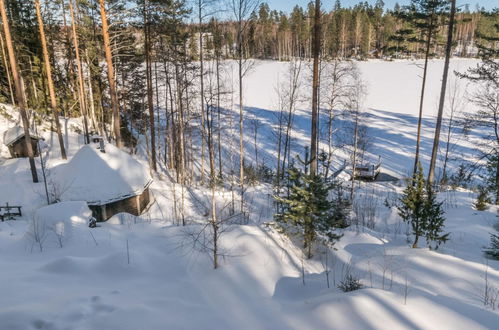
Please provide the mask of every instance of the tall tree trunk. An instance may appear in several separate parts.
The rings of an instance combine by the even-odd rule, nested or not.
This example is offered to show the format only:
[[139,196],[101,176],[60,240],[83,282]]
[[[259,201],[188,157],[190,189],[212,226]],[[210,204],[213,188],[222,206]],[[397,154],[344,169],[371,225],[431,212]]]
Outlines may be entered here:
[[89,100],[90,116],[91,123],[94,130],[98,131],[101,136],[104,136],[101,128],[98,124],[95,108],[94,92],[92,82],[92,73],[90,68],[91,64],[88,53],[88,49],[86,49],[85,52],[86,61],[89,68],[88,73],[87,77],[86,75],[87,80]]
[[33,148],[32,147],[29,127],[29,123],[26,112],[26,107],[23,95],[23,86],[17,63],[11,36],[9,23],[5,7],[4,0],[0,0],[0,11],[6,42],[7,49],[8,51],[11,69],[15,87],[17,103],[22,121],[25,137],[25,145],[28,155],[32,179],[34,183],[38,182],[38,177],[35,164]]
[[69,0],[70,13],[72,24],[72,30],[73,44],[75,52],[77,65],[78,74],[79,96],[81,111],[83,116],[84,132],[84,138],[85,144],[91,143],[90,142],[88,127],[87,112],[84,84],[82,64],[79,52],[79,48],[78,39],[76,31],[76,25],[74,11],[72,1],[74,0]]
[[314,31],[313,38],[313,71],[312,94],[312,108],[311,131],[311,139],[310,158],[311,156],[310,173],[313,177],[317,172],[317,155],[318,147],[317,149],[318,111],[319,106],[318,101],[319,73],[319,58],[321,43],[320,38],[321,32],[320,11],[321,11],[320,7],[321,3],[320,0],[316,0],[315,3]]
[[[173,149],[178,147],[177,143],[178,139],[174,110],[175,111],[174,103],[175,104],[172,90],[170,74],[169,76],[166,72],[166,60],[164,64],[166,76],[166,82],[168,89],[169,98],[170,104],[170,120],[171,124],[170,139],[170,168],[176,167],[178,163],[178,153]],[[178,181],[178,170],[177,173],[177,183]]]
[[40,0],[35,0],[35,4],[40,36],[41,40],[44,61],[46,73],[52,111],[59,143],[62,160],[67,158],[60,124],[59,117],[57,109],[57,103],[54,86],[52,78],[51,65],[49,58],[47,45],[43,22],[41,13],[40,4]]
[[[165,78],[165,113],[167,120],[167,129],[165,133],[165,146],[168,145],[168,166],[171,170],[174,166],[174,151],[175,121],[173,113],[174,109],[173,102],[173,98],[171,94],[171,90],[170,77],[168,73],[166,60],[163,61],[163,66]],[[170,106],[168,106],[168,101],[170,102]],[[167,109],[170,108],[170,111]]]
[[359,113],[357,113],[361,110],[357,108],[355,111],[355,116],[354,137],[354,147],[352,163],[352,181],[350,195],[350,200],[353,201],[355,189],[355,177],[357,158],[358,138],[358,131]]
[[[66,19],[66,8],[65,1],[61,1],[61,8],[63,20],[63,28],[66,33],[64,33],[65,40],[67,48],[66,51],[67,62],[66,67],[66,75],[69,81],[69,89],[73,94],[73,98],[76,99],[78,98],[77,93],[77,88],[75,88],[74,76],[73,67],[73,54],[71,48],[71,31],[68,27]],[[68,116],[71,114],[65,114],[63,106],[63,115]],[[64,97],[63,100],[64,103]],[[67,148],[67,143],[66,146]]]
[[116,88],[116,84],[114,74],[114,69],[112,59],[112,55],[110,43],[109,31],[106,11],[105,8],[105,0],[99,0],[100,6],[100,12],[102,24],[102,32],[104,44],[107,67],[108,79],[110,92],[111,104],[113,116],[113,127],[116,143],[117,148],[123,148],[123,141],[122,141],[120,128],[121,124],[119,106],[118,98]]
[[418,169],[420,147],[422,121],[425,90],[428,63],[429,55],[431,44],[431,37],[433,32],[432,27],[434,23],[430,22],[430,27],[428,31],[428,34],[426,42],[425,59],[423,74],[419,108],[419,113],[417,131],[416,149],[415,154],[415,158],[413,170],[413,178],[416,174]]
[[216,59],[216,69],[217,91],[217,131],[218,155],[219,167],[219,178],[222,178],[222,157],[221,136],[221,115],[220,92],[221,94],[220,87],[220,58],[219,51],[221,50],[217,50]]
[[[187,72],[187,62],[182,59],[182,75],[180,80],[182,88],[182,97],[180,97],[180,100],[185,100],[185,105],[182,101],[182,105],[186,107],[185,108],[187,112],[186,115],[186,125],[185,127],[189,128],[188,121],[193,117],[191,113],[192,110],[190,104],[189,90],[189,86]],[[187,129],[187,131],[189,142],[189,146],[188,151],[189,155],[187,159],[189,160],[190,170],[190,174],[187,178],[189,182],[192,182],[195,176],[195,162],[193,142],[193,129]],[[185,45],[183,51],[186,55]]]
[[10,70],[8,63],[8,59],[5,50],[4,40],[3,37],[3,33],[0,33],[0,45],[2,52],[2,56],[4,61],[4,65],[7,77],[9,87],[9,91],[12,105],[16,106],[15,105],[15,100],[13,88],[11,79]]
[[150,41],[150,33],[148,17],[147,15],[148,11],[147,4],[147,0],[144,3],[144,41],[144,45],[146,61],[146,73],[147,95],[147,100],[149,115],[149,127],[151,139],[150,138],[151,150],[151,166],[154,171],[157,171],[156,160],[156,140],[155,133],[153,97],[152,76],[151,58],[150,54],[151,50]]
[[449,62],[451,54],[453,34],[454,24],[454,20],[456,8],[456,0],[451,0],[451,8],[448,29],[448,34],[447,39],[445,61],[442,81],[439,105],[438,113],[433,146],[429,172],[428,179],[428,184],[432,184],[434,180],[435,172],[436,160],[438,155],[438,151],[443,113],[445,98],[449,65]]
[[244,139],[243,141],[244,135],[243,126],[244,122],[243,111],[243,74],[242,70],[243,62],[243,49],[242,12],[242,8],[243,7],[239,6],[238,37],[238,69],[239,91],[239,158],[240,164],[239,177],[239,181],[241,192],[241,196],[240,211],[243,212],[244,200]]
[[282,108],[279,113],[278,121],[278,125],[277,146],[277,159],[276,180],[276,185],[279,189],[280,188],[281,180],[284,175],[280,172],[281,165],[281,156],[283,129],[283,120],[284,120],[283,116],[284,114]]
[[159,96],[160,98],[159,87],[159,82],[157,64],[158,64],[157,59],[153,59],[154,65],[154,90],[156,106],[156,127],[157,141],[158,163],[161,156],[161,128],[160,107],[160,101]]
[[446,146],[444,158],[443,168],[442,175],[442,180],[444,184],[447,180],[446,176],[447,176],[446,172],[449,154],[450,149],[450,145],[452,130],[453,124],[454,108],[453,110],[452,108],[447,131]]
[[496,158],[495,160],[496,164],[496,168],[495,185],[495,204],[498,205],[499,205],[499,158],[497,154],[496,153]]
[[[211,222],[213,237],[213,263],[215,270],[218,266],[218,251],[219,229],[220,225],[217,219],[216,208],[216,194],[215,196],[216,183],[215,155],[213,133],[213,103],[207,109],[206,123],[208,128],[207,133],[208,133],[207,140],[209,152],[210,172],[211,203]],[[210,92],[211,90],[211,83],[210,85]],[[212,95],[214,93],[209,93]]]
[[204,53],[203,46],[202,23],[203,18],[202,14],[203,4],[203,0],[198,0],[198,5],[199,41],[199,48],[200,70],[200,95],[201,117],[201,151],[201,183],[204,184],[204,169],[205,147],[205,114],[204,110],[205,106],[204,93]]
[[179,182],[181,183],[182,187],[185,183],[185,170],[187,163],[186,164],[185,141],[184,131],[185,125],[185,120],[183,102],[182,97],[182,93],[183,93],[180,81],[181,80],[178,63],[174,63],[175,67],[175,76],[177,96],[177,100],[178,132],[179,145],[178,143],[179,150],[178,153],[179,160],[177,170],[179,178]]
[[326,166],[325,173],[325,177],[327,180],[329,173],[329,169],[331,165],[332,159],[333,140],[332,138],[333,130],[334,110],[332,107],[328,112],[328,139],[327,137],[328,153]]

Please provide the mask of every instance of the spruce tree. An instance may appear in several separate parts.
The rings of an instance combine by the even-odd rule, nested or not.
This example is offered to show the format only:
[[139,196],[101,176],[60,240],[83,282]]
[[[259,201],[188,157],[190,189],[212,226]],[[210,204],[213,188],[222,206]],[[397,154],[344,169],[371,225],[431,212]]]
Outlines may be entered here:
[[[336,229],[345,226],[349,205],[341,194],[334,199],[330,199],[329,194],[333,189],[339,186],[335,183],[328,183],[322,176],[309,173],[292,166],[288,169],[289,179],[289,192],[288,196],[276,196],[277,201],[282,204],[281,212],[275,215],[275,219],[279,222],[291,225],[299,228],[303,234],[303,241],[306,252],[307,258],[312,258],[312,245],[318,234],[326,236],[333,243],[341,237],[333,231]],[[311,163],[305,163],[305,169]]]
[[436,199],[437,196],[434,191],[429,184],[426,187],[426,193],[427,195],[424,209],[427,227],[425,229],[425,235],[427,246],[431,249],[438,249],[441,243],[445,243],[448,239],[449,233],[443,233],[444,224],[445,220],[444,213],[445,213],[442,207],[443,202],[438,202]]
[[[486,188],[487,192],[492,192],[495,197],[495,204],[499,206],[499,152],[497,149],[491,151],[489,155],[487,155],[487,161],[485,178],[486,182]],[[498,131],[496,127],[494,131]],[[498,143],[499,145],[499,140]]]
[[427,225],[425,214],[425,183],[421,164],[418,164],[418,170],[415,174],[409,181],[405,190],[402,198],[400,199],[401,205],[397,206],[399,215],[405,222],[409,222],[411,225],[413,234],[415,237],[412,247],[416,248],[420,237],[424,236]]
[[414,177],[409,181],[405,190],[403,196],[400,200],[401,204],[397,206],[399,213],[403,220],[410,223],[412,227],[412,231],[415,238],[412,247],[416,248],[420,237],[425,237],[427,245],[433,249],[437,249],[441,243],[445,243],[448,239],[449,233],[443,234],[444,222],[445,222],[444,211],[442,207],[443,203],[436,200],[436,195],[432,189],[425,180],[423,170],[418,162],[418,169]]
[[486,205],[492,202],[488,196],[489,192],[486,187],[478,187],[479,191],[477,196],[477,200],[475,201],[473,205],[475,209],[479,211],[483,211],[487,209],[488,205]]
[[499,235],[490,233],[491,239],[490,246],[484,250],[487,255],[495,259],[499,259]]

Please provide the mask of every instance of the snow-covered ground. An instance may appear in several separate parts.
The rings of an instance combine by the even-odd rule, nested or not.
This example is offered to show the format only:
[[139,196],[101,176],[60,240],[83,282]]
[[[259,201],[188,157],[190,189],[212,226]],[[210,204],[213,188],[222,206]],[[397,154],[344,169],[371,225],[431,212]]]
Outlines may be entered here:
[[[472,209],[475,194],[463,190],[442,192],[439,198],[445,201],[447,231],[452,239],[436,252],[425,248],[411,249],[407,241],[407,225],[401,222],[394,207],[387,207],[404,187],[397,183],[361,183],[358,196],[376,208],[374,229],[349,227],[333,251],[318,247],[314,259],[304,260],[298,244],[263,223],[271,220],[272,205],[267,185],[250,187],[246,194],[252,218],[248,225],[231,225],[221,238],[221,267],[214,271],[209,256],[192,247],[192,233],[197,233],[206,214],[207,198],[204,188],[194,189],[187,193],[185,217],[192,223],[185,227],[175,225],[173,214],[173,186],[164,175],[155,175],[151,190],[157,202],[141,217],[119,215],[91,230],[81,220],[72,222],[71,236],[61,244],[54,236],[43,243],[42,251],[33,241],[31,222],[36,210],[46,204],[43,184],[31,184],[27,160],[23,159],[7,159],[7,149],[0,149],[0,204],[23,205],[23,217],[15,221],[0,222],[0,329],[373,329],[498,329],[499,311],[483,305],[485,286],[499,290],[499,261],[485,260],[482,251],[497,220],[497,207],[482,212]],[[396,176],[403,177],[411,167],[418,107],[420,72],[412,62],[370,62],[358,63],[370,91],[365,103],[373,145],[369,153],[382,156],[384,170]],[[274,143],[270,135],[275,106],[275,85],[287,67],[287,63],[259,62],[247,76],[245,99],[248,113],[260,117],[264,125],[259,142],[262,153],[272,165]],[[423,141],[423,162],[428,160],[442,61],[433,61],[427,96]],[[298,144],[307,141],[308,115],[305,102],[298,109],[294,136]],[[360,278],[365,288],[345,294],[335,287],[346,277],[347,269]],[[47,131],[42,131],[50,155],[47,163],[49,170],[59,164],[56,139]],[[67,125],[69,158],[82,146],[82,140],[70,127],[79,123],[72,118]],[[465,159],[474,158],[474,150],[467,141],[458,140],[459,156]],[[454,70],[464,70],[476,61],[458,60],[452,62]],[[0,144],[5,130],[15,124],[0,115]],[[79,205],[71,212],[64,212],[78,219],[85,219],[85,210]],[[248,138],[248,153],[251,158],[252,140]],[[325,269],[329,270],[329,289]],[[224,199],[219,196],[220,208]]]
[[[364,118],[360,124],[367,127],[367,134],[370,141],[367,158],[376,159],[381,156],[384,170],[392,175],[400,177],[411,171],[416,141],[416,128],[418,117],[421,88],[423,61],[395,61],[391,62],[374,60],[363,62],[354,62],[360,71],[362,80],[366,86],[367,94],[361,105],[361,111]],[[263,125],[260,129],[261,141],[268,166],[274,167],[276,155],[267,152],[276,149],[275,139],[269,138],[271,127],[276,121],[278,104],[277,87],[286,82],[290,64],[283,62],[278,63],[271,61],[255,61],[245,80],[244,102],[248,113],[259,119]],[[430,159],[440,92],[443,60],[431,60],[429,64],[423,111],[421,150],[421,162],[425,169]],[[303,63],[297,107],[294,119],[293,143],[304,146],[309,145],[310,117],[310,63]],[[464,72],[469,68],[478,65],[478,60],[462,59],[451,60],[448,94],[457,89],[461,98],[461,105],[453,118],[462,117],[463,113],[475,111],[474,103],[467,101],[474,92],[474,86],[464,79],[457,78],[452,72]],[[458,160],[450,164],[452,171],[464,160],[471,162],[475,160],[476,152],[474,144],[464,140],[462,136],[455,133],[451,142],[456,146],[451,149]],[[252,135],[249,130],[246,146],[248,153],[248,158],[253,159],[254,150],[252,142]],[[341,164],[348,155],[337,150],[336,164]],[[333,126],[349,125],[349,120],[337,118]],[[444,119],[442,133],[444,141],[448,121]],[[325,125],[327,121],[324,109],[319,123]],[[442,141],[439,153],[442,159],[445,145]],[[321,90],[324,103],[329,91]],[[445,108],[444,117],[449,118],[449,109]],[[232,68],[233,74],[236,78],[236,68]],[[299,147],[294,150],[304,153]]]
[[[410,61],[406,60],[390,61],[373,60],[364,62],[354,62],[361,74],[361,78],[366,87],[367,95],[361,103],[361,126],[364,126],[369,145],[365,155],[366,160],[375,161],[381,156],[384,173],[399,178],[406,176],[412,169],[414,158],[421,86],[423,61]],[[262,61],[256,60],[250,62],[244,78],[245,134],[245,158],[248,163],[255,164],[254,130],[254,118],[258,121],[257,144],[258,148],[258,162],[272,168],[276,168],[277,158],[277,141],[276,134],[279,103],[278,90],[289,84],[289,62]],[[233,93],[222,97],[221,107],[225,109],[221,125],[224,130],[222,137],[222,158],[237,162],[238,138],[237,132],[238,110],[238,99],[237,64],[227,60],[222,67],[222,91]],[[421,161],[425,171],[430,159],[440,92],[443,60],[430,60],[423,109],[421,144]],[[303,159],[304,147],[309,145],[311,90],[310,62],[302,62],[291,136],[292,157],[300,153]],[[455,89],[460,100],[454,117],[454,123],[466,113],[475,111],[475,106],[469,100],[475,91],[475,86],[464,79],[457,78],[453,72],[465,72],[468,68],[477,66],[478,61],[471,59],[455,59],[451,61],[446,105],[450,103],[449,96]],[[451,157],[447,169],[451,172],[456,171],[461,163],[474,163],[478,160],[475,140],[480,133],[472,131],[466,140],[458,128],[452,128]],[[332,159],[334,167],[339,168],[351,155],[349,148],[344,148],[341,142],[345,142],[345,127],[349,133],[352,126],[352,117],[341,115],[342,111],[336,109],[333,125],[335,154]],[[321,116],[319,120],[320,130],[322,135],[326,132],[327,118],[326,99],[330,91],[325,87],[321,88]],[[447,135],[449,108],[445,107],[439,161],[443,160]],[[320,148],[327,150],[326,141],[322,137]],[[441,166],[438,166],[436,176],[441,176]],[[322,79],[327,79],[327,72],[324,68]],[[191,102],[199,102],[198,97],[192,97]],[[207,64],[207,70],[213,72],[214,68]],[[160,86],[160,97],[165,94]],[[234,130],[230,136],[230,124]]]

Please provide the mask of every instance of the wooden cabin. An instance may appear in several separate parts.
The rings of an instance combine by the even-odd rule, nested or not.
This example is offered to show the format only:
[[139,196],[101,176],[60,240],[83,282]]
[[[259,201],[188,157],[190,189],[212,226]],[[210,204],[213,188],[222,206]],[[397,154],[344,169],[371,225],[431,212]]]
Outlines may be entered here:
[[82,147],[68,163],[56,168],[56,175],[60,185],[59,190],[61,192],[60,201],[86,201],[97,221],[105,221],[114,215],[123,212],[138,216],[146,210],[153,200],[149,188],[152,181],[148,168],[125,152],[110,144],[91,143]]
[[[7,130],[4,134],[4,143],[8,148],[12,158],[28,157],[28,151],[26,145],[24,127],[17,125]],[[40,139],[35,133],[30,131],[30,134],[32,149],[34,153],[34,156],[38,156],[39,152],[38,143]]]
[[137,216],[141,215],[143,212],[149,205],[151,201],[150,196],[149,187],[147,187],[142,193],[118,200],[113,202],[96,204],[94,205],[89,205],[89,207],[92,211],[93,217],[98,221],[105,221],[114,215],[121,213],[128,213]]

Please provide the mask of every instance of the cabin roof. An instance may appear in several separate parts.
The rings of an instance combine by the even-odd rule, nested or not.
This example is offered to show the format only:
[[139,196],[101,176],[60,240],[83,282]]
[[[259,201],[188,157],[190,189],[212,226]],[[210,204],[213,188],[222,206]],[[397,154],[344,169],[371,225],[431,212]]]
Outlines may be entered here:
[[[17,125],[13,127],[4,132],[4,145],[9,146],[13,144],[25,136],[24,128],[19,125]],[[41,138],[30,129],[30,132],[31,138],[35,139],[39,139]]]
[[60,192],[60,199],[63,201],[85,201],[90,205],[103,205],[142,194],[152,182],[148,168],[127,153],[110,144],[105,144],[105,153],[100,151],[97,144],[90,144],[82,147],[69,162],[58,166],[55,170],[57,188]]

